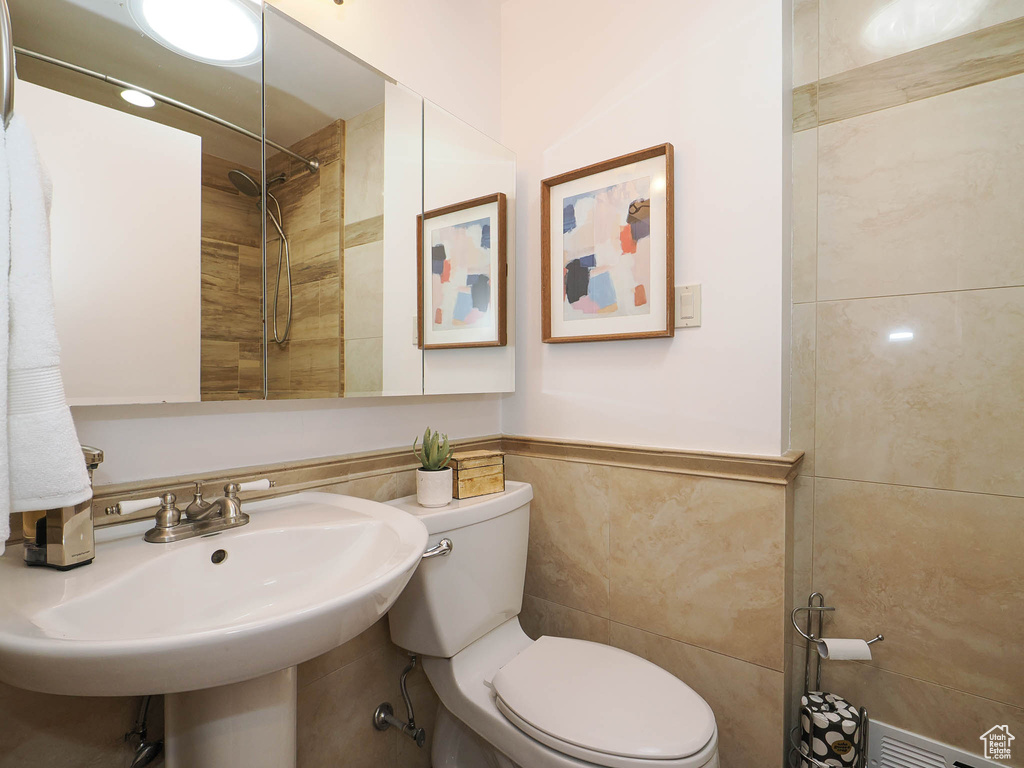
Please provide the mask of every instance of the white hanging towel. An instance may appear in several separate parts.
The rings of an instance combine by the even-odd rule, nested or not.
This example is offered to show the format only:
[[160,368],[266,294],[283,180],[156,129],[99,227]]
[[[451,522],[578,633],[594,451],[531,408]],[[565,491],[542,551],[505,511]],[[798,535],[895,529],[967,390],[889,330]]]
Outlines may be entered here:
[[[8,204],[3,207],[9,222],[9,238],[4,238],[10,264],[0,280],[0,301],[7,304],[2,326],[7,369],[5,407],[7,484],[10,513],[69,506],[91,499],[92,491],[75,427],[64,394],[60,371],[59,348],[54,319],[54,305],[50,266],[50,230],[51,186],[39,160],[36,147],[26,124],[16,114],[6,131],[2,164],[6,166]],[[9,522],[9,514],[0,514],[0,548]]]

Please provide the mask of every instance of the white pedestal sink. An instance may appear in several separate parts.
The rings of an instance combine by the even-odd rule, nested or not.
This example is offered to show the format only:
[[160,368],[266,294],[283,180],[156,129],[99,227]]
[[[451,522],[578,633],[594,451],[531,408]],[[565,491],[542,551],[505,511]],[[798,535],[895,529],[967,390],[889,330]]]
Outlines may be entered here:
[[252,521],[244,527],[170,544],[147,544],[142,537],[151,520],[99,530],[95,562],[68,572],[26,567],[17,546],[0,558],[0,681],[43,693],[84,696],[166,695],[167,768],[287,768],[295,764],[295,665],[334,648],[368,628],[388,610],[415,571],[428,538],[423,522],[382,503],[332,494],[308,492],[244,505]]

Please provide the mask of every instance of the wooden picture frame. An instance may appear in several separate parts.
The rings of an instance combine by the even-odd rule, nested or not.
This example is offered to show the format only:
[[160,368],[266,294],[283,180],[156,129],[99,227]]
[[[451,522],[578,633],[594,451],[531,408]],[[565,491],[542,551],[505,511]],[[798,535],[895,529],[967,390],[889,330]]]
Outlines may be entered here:
[[417,274],[418,344],[420,349],[446,349],[503,346],[507,345],[507,206],[505,193],[496,193],[432,210],[417,216]]
[[[674,235],[673,146],[666,143],[542,180],[541,185],[542,340],[546,343],[586,342],[674,336]],[[552,219],[561,223],[561,227],[552,232]]]

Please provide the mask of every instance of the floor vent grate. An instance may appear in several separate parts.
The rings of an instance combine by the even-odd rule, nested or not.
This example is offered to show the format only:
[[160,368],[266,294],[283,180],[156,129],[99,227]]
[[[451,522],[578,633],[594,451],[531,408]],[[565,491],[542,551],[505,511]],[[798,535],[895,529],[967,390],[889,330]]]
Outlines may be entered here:
[[875,720],[871,720],[868,733],[869,738],[868,751],[868,768],[1006,768],[1001,764],[947,745],[889,725]]

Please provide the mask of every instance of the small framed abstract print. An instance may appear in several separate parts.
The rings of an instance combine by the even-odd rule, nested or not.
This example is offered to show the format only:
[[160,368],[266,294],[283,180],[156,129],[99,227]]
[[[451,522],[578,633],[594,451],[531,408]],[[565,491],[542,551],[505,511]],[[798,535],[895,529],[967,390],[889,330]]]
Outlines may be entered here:
[[549,343],[615,340],[674,336],[673,146],[664,144],[543,180],[541,193],[542,339]]
[[419,345],[420,349],[447,349],[506,345],[506,195],[497,193],[426,212],[418,217],[418,291]]

